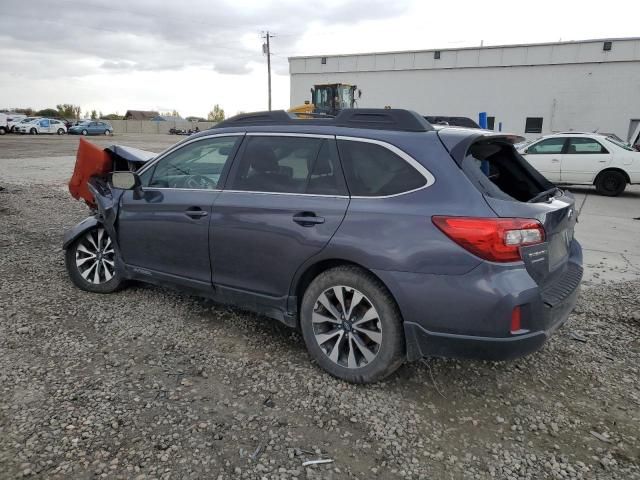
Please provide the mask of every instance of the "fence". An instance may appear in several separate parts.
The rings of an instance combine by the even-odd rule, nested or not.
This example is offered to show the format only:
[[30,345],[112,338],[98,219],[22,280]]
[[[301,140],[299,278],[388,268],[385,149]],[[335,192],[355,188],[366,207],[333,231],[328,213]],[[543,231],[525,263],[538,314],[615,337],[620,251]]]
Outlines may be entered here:
[[216,122],[191,122],[186,120],[170,121],[128,120],[110,120],[109,122],[113,127],[114,133],[136,133],[159,134],[167,134],[171,128],[187,130],[192,129],[193,131],[197,127],[202,130],[215,126]]

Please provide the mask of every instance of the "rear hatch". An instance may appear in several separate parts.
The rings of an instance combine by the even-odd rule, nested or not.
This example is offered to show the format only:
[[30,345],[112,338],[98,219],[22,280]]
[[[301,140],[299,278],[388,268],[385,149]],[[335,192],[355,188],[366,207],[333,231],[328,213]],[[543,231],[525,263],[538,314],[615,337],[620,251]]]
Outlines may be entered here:
[[489,207],[500,217],[535,219],[544,227],[545,241],[539,244],[520,247],[520,253],[529,274],[548,296],[545,300],[550,305],[557,303],[574,290],[582,276],[580,253],[573,240],[577,214],[573,194],[558,188],[547,180],[518,154],[513,145],[523,140],[518,136],[457,129],[442,129],[438,133],[444,145],[471,182],[482,194]]

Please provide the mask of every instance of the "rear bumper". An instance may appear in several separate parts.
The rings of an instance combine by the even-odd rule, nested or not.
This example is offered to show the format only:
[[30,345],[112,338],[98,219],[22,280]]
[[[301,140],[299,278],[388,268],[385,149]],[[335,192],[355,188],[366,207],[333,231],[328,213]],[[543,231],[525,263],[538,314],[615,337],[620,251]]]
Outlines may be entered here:
[[[573,240],[570,250],[570,257],[562,272],[558,272],[553,282],[542,288],[534,281],[522,264],[501,265],[485,262],[470,272],[462,275],[432,275],[401,272],[374,271],[390,290],[397,302],[403,317],[408,361],[428,356],[505,360],[521,357],[538,350],[553,333],[566,321],[576,304],[582,273],[582,252],[579,243]],[[511,319],[513,311],[518,306],[521,312],[521,329],[516,333],[511,332]]]
[[495,337],[433,332],[416,323],[410,322],[405,322],[404,327],[408,353],[412,360],[427,356],[492,360],[509,360],[525,356],[540,349],[552,334],[565,323],[575,306],[579,292],[579,286],[561,303],[552,307],[545,304],[542,311],[544,316],[543,323],[549,326],[545,329],[508,337]]

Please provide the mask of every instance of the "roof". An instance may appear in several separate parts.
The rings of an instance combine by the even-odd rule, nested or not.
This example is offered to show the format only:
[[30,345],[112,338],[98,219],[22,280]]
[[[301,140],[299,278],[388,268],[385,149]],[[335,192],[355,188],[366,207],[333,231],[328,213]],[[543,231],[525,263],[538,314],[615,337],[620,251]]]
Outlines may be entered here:
[[149,120],[160,115],[160,114],[156,111],[130,110],[127,110],[124,116],[124,119],[139,120]]
[[[289,66],[290,74],[309,74],[388,71],[491,67],[579,64],[621,62],[640,62],[640,37],[615,38],[529,44],[523,44],[398,51],[289,57]],[[605,50],[605,42],[611,42],[610,50]]]

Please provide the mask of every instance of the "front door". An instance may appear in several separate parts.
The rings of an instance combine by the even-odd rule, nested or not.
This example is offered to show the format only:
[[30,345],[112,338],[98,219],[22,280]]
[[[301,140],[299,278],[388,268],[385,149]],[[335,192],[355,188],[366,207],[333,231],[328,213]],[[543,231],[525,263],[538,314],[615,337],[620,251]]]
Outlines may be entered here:
[[308,135],[248,134],[235,161],[223,191],[215,201],[213,210],[211,251],[214,283],[218,287],[251,292],[282,301],[288,294],[292,279],[297,269],[308,259],[325,247],[343,220],[349,200],[333,136]]
[[561,171],[561,182],[566,183],[589,184],[593,182],[597,173],[607,166],[612,161],[612,156],[604,146],[596,139],[585,137],[570,137],[566,153],[562,156]]
[[51,123],[49,119],[41,119],[39,123],[39,133],[51,133]]
[[525,158],[530,164],[551,182],[560,182],[561,178],[560,171],[563,151],[566,141],[566,137],[554,137],[545,139],[533,144],[526,149]]
[[184,279],[211,285],[211,271],[209,255],[209,225],[213,202],[219,194],[218,184],[228,162],[233,157],[242,135],[204,137],[181,145],[141,172],[142,191],[128,191],[124,193],[118,219],[118,239],[124,262],[139,273],[152,276],[160,274],[177,280]]

